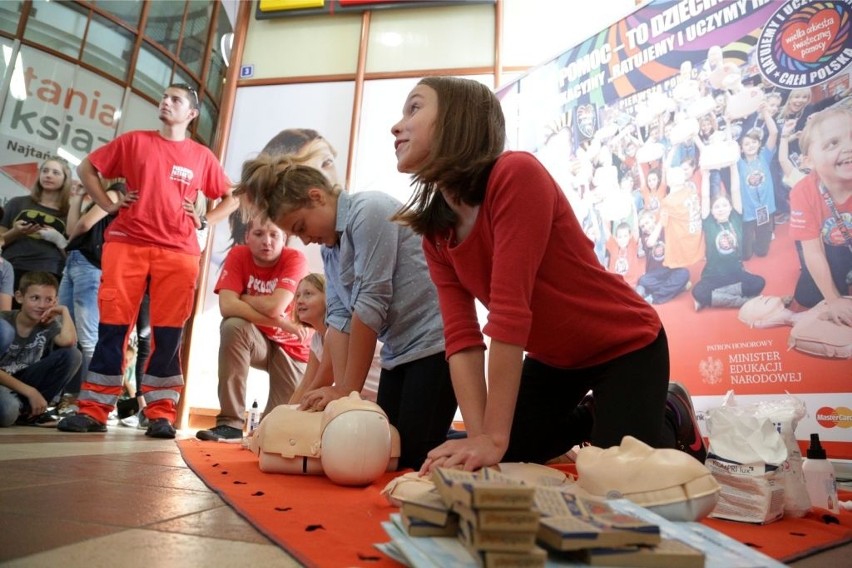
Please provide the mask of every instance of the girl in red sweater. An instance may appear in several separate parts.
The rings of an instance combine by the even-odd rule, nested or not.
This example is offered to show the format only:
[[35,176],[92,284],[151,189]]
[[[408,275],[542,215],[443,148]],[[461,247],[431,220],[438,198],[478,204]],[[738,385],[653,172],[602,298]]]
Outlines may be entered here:
[[[424,236],[423,245],[432,279],[437,286],[452,380],[468,437],[444,443],[430,452],[421,472],[437,467],[459,466],[471,470],[505,461],[545,462],[561,455],[585,439],[603,448],[620,444],[624,435],[631,435],[653,446],[675,446],[675,432],[690,425],[688,399],[668,413],[669,354],[666,336],[657,313],[619,276],[604,270],[562,190],[534,155],[522,152],[505,152],[505,124],[500,102],[489,89],[476,81],[445,77],[423,78],[406,99],[401,120],[392,127],[399,171],[413,174],[415,194],[394,218]],[[594,395],[594,423],[576,407],[590,389]],[[487,323],[480,329],[474,301],[479,300],[488,310]],[[490,338],[487,359],[483,334]]]

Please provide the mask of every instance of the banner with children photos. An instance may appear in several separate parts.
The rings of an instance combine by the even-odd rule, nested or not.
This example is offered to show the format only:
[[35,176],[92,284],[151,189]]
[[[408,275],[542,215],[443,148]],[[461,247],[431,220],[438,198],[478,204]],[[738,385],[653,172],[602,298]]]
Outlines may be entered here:
[[[689,386],[705,435],[704,411],[718,405],[730,389],[740,404],[792,395],[804,401],[808,412],[795,431],[801,441],[818,432],[831,457],[852,459],[852,328],[833,324],[810,308],[822,298],[814,281],[801,279],[802,262],[794,233],[801,230],[802,218],[790,219],[790,202],[818,195],[816,182],[793,191],[815,158],[803,159],[799,141],[806,122],[821,110],[852,109],[850,93],[852,1],[740,0],[730,2],[654,0],[640,6],[635,12],[498,91],[506,112],[511,148],[533,151],[561,184],[604,266],[622,275],[660,313],[670,342],[673,378]],[[825,204],[821,219],[813,219],[831,245],[826,255],[837,291],[848,296],[852,270],[852,246],[847,247],[837,217],[852,228],[852,196],[836,204],[837,218]],[[792,346],[794,323],[807,316],[820,324],[810,354]],[[852,120],[840,113],[824,123],[842,131],[848,153]],[[831,166],[845,171],[840,193],[849,197],[850,163],[834,155]]]

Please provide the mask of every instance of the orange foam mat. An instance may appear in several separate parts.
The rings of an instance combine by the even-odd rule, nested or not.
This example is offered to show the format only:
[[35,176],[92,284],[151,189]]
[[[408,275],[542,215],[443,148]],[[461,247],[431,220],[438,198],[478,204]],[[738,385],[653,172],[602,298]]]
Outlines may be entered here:
[[[379,491],[399,473],[388,473],[368,487],[341,487],[322,476],[302,476],[263,473],[259,470],[256,456],[238,445],[185,439],[177,442],[187,464],[209,487],[256,528],[306,566],[344,566],[399,567],[398,563],[379,552],[373,545],[389,540],[380,524],[398,509],[388,504]],[[782,562],[789,562],[852,541],[852,512],[825,516],[825,512],[813,512],[801,519],[786,518],[767,525],[756,525],[706,518],[705,524]],[[573,467],[558,467],[567,473],[574,473]],[[852,493],[845,492],[840,499],[852,499]]]
[[257,529],[304,565],[320,567],[345,566],[396,567],[400,564],[381,553],[372,545],[389,540],[381,525],[396,510],[379,493],[398,473],[389,473],[367,487],[345,487],[334,484],[324,476],[304,476],[263,473],[258,467],[257,456],[239,445],[186,439],[177,442],[186,463],[210,488]]
[[[827,510],[817,509],[810,512],[804,517],[798,519],[786,517],[778,521],[765,525],[757,525],[717,519],[704,519],[703,523],[782,562],[788,563],[809,556],[818,552],[836,547],[852,541],[852,513],[843,510],[838,516]],[[852,500],[852,492],[841,492],[840,500]]]

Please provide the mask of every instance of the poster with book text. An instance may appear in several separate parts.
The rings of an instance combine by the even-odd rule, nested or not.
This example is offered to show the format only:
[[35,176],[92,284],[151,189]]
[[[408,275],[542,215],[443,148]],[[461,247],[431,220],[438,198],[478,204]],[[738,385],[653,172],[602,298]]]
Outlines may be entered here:
[[852,459],[852,326],[840,322],[837,296],[850,295],[852,268],[852,0],[832,1],[781,0],[691,1],[651,0],[630,15],[497,91],[506,113],[511,148],[533,152],[559,181],[605,268],[620,275],[659,311],[671,348],[672,378],[688,385],[700,418],[732,389],[739,404],[794,395],[804,402],[808,411],[795,430],[800,441],[818,432],[831,457]]

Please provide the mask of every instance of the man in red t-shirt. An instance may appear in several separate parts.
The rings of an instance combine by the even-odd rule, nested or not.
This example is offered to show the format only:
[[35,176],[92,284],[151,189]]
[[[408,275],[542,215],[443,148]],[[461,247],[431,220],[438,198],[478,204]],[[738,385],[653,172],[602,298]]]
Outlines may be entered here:
[[[97,344],[78,398],[79,414],[64,418],[57,426],[59,430],[73,432],[105,432],[107,417],[115,406],[122,389],[125,352],[146,288],[149,294],[152,348],[141,382],[141,389],[147,403],[144,412],[150,423],[145,435],[157,438],[174,438],[176,411],[184,383],[180,362],[180,350],[183,327],[192,311],[200,254],[195,221],[184,205],[194,203],[201,191],[211,200],[222,199],[208,214],[210,224],[223,219],[238,206],[231,183],[215,155],[207,148],[188,138],[187,127],[199,113],[198,93],[190,85],[175,83],[166,88],[158,108],[161,125],[159,130],[127,132],[89,154],[78,166],[77,173],[87,192],[100,207],[110,214],[118,214],[105,232],[102,259],[102,277],[98,297],[100,319]],[[115,202],[108,198],[100,179],[125,178],[127,191]],[[202,228],[207,221],[202,217]]]
[[217,427],[196,433],[201,440],[240,439],[246,402],[246,384],[250,367],[267,371],[269,375],[269,394],[264,415],[277,406],[288,402],[304,373],[309,354],[309,331],[291,319],[294,294],[300,280],[308,274],[307,260],[301,251],[284,247],[286,236],[276,224],[266,218],[254,218],[248,225],[245,245],[234,246],[226,257],[221,275],[214,290],[219,296],[219,304],[223,319],[221,324],[218,375],[219,379],[218,394],[221,410],[217,418]]

